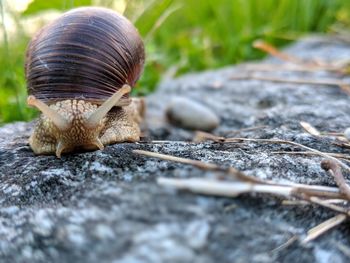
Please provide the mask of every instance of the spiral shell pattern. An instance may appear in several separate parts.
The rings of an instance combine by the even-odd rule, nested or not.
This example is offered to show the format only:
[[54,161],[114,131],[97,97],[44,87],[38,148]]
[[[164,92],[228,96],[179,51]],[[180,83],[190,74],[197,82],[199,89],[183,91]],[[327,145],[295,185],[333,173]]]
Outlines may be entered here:
[[33,38],[29,44],[27,51],[25,67],[28,91],[29,95],[33,95],[37,98],[48,103],[68,99],[83,99],[100,104],[112,95],[125,84],[133,86],[142,72],[145,58],[143,42],[138,32],[131,22],[121,15],[109,9],[93,7],[86,7],[72,10],[66,13],[39,31]]

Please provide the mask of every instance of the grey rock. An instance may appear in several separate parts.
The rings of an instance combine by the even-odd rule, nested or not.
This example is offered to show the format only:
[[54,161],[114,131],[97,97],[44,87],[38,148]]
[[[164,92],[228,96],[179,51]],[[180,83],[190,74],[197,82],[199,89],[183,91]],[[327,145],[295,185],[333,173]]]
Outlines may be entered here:
[[211,131],[218,127],[220,121],[218,116],[209,108],[195,100],[182,97],[174,97],[170,102],[166,110],[166,114],[169,121],[173,124],[182,128],[193,130]]
[[[195,236],[187,236],[182,234],[183,231],[187,232],[192,230],[193,226],[198,227],[198,222],[191,222],[188,226],[175,223],[163,223],[156,225],[156,226],[139,233],[132,237],[133,246],[134,248],[121,259],[113,262],[119,263],[140,262],[158,263],[167,262],[195,262],[202,263],[209,262],[207,258],[196,254],[192,248],[191,243],[195,243],[197,246],[198,241],[195,240],[199,238]],[[204,231],[207,233],[208,225],[204,223]],[[198,242],[202,244],[202,239]],[[199,240],[203,237],[200,235]]]
[[[161,176],[181,178],[196,177],[213,177],[212,172],[204,172],[191,166],[135,155],[131,150],[140,149],[216,163],[225,167],[232,166],[254,176],[270,180],[335,186],[333,178],[320,168],[321,157],[280,154],[272,153],[278,151],[299,151],[298,147],[274,144],[244,143],[223,144],[210,142],[194,143],[186,141],[193,138],[193,132],[169,125],[165,117],[165,110],[172,97],[181,95],[202,102],[218,114],[222,124],[214,131],[219,135],[258,138],[276,138],[294,141],[322,151],[349,154],[349,150],[337,147],[332,137],[315,137],[304,132],[299,122],[306,121],[321,131],[343,132],[350,124],[350,98],[335,86],[300,85],[252,80],[231,80],[232,75],[246,74],[246,64],[218,70],[186,75],[180,78],[163,82],[156,93],[147,98],[147,123],[149,140],[164,140],[160,142],[125,143],[108,146],[102,151],[70,154],[58,159],[54,156],[35,156],[27,143],[33,123],[14,123],[0,128],[0,263],[48,262],[228,262],[350,262],[344,247],[350,247],[350,232],[348,224],[343,224],[307,245],[297,242],[281,250],[274,250],[294,235],[304,237],[308,229],[335,215],[331,211],[315,206],[283,206],[280,198],[265,195],[247,194],[233,199],[197,195],[162,187],[156,184],[156,179]],[[302,40],[285,50],[304,59],[320,59],[328,61],[350,59],[350,49],[348,45],[325,38]],[[255,73],[290,78],[337,78],[349,82],[350,78],[326,72],[290,72],[276,71]],[[260,127],[253,130],[232,131],[251,127]],[[275,59],[269,58],[268,63],[281,63]],[[350,174],[345,173],[346,180],[350,181]]]

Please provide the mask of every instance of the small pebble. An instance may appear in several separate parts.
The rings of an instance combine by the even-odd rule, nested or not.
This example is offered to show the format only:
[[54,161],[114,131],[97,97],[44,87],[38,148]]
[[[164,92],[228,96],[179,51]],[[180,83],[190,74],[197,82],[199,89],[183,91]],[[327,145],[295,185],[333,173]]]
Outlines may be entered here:
[[169,121],[174,125],[183,128],[192,130],[211,131],[218,127],[220,122],[219,118],[211,109],[197,101],[190,99],[178,97],[172,100],[169,104],[166,111],[167,116]]
[[348,140],[350,140],[350,127],[346,129],[345,128],[344,135]]

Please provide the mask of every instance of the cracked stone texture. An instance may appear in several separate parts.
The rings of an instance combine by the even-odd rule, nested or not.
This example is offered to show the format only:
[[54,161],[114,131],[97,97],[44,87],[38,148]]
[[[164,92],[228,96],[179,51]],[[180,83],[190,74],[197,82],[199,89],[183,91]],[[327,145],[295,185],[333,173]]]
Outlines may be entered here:
[[[334,185],[332,178],[319,167],[321,158],[316,156],[303,156],[272,153],[278,151],[301,150],[294,146],[250,143],[225,144],[187,142],[193,137],[193,133],[168,125],[164,119],[164,111],[169,99],[179,95],[197,100],[208,106],[220,117],[221,125],[214,132],[219,135],[227,135],[233,130],[256,126],[266,126],[257,130],[238,132],[235,136],[253,138],[275,138],[291,140],[327,152],[350,152],[333,145],[334,137],[317,138],[304,132],[300,126],[299,121],[306,121],[323,131],[341,132],[350,125],[350,98],[337,87],[302,84],[277,83],[254,80],[231,80],[232,76],[247,75],[247,64],[194,74],[164,81],[156,93],[147,98],[148,110],[147,117],[148,139],[165,140],[170,142],[157,142],[127,143],[108,146],[102,151],[66,155],[59,159],[54,156],[34,156],[27,142],[33,123],[15,123],[0,127],[0,262],[114,262],[118,263],[149,262],[349,262],[349,256],[343,248],[350,245],[350,224],[345,223],[309,244],[303,245],[299,241],[284,249],[274,250],[294,235],[304,237],[308,229],[334,215],[331,211],[314,206],[287,206],[281,204],[282,199],[268,195],[248,194],[233,199],[198,195],[159,186],[154,181],[160,176],[181,178],[214,176],[209,172],[204,172],[190,166],[136,155],[132,153],[132,149],[143,149],[216,163],[225,166],[234,166],[250,175],[278,181],[289,181],[311,184]],[[327,38],[314,38],[301,41],[286,49],[288,53],[307,59],[320,59],[328,61],[350,60],[350,47],[344,43]],[[255,72],[265,76],[281,76],[285,78],[305,78],[318,79],[323,77],[350,80],[334,73],[320,72],[275,72]],[[275,59],[271,58],[264,61],[270,63],[281,63]]]

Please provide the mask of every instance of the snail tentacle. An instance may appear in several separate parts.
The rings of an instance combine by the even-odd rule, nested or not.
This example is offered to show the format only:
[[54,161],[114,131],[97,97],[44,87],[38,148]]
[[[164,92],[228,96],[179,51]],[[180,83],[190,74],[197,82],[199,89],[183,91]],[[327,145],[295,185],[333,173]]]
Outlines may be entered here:
[[95,138],[97,139],[92,143],[96,146],[101,150],[105,149],[104,148],[104,146],[99,138]]
[[64,144],[60,141],[60,143],[59,141],[56,147],[56,154],[57,158],[61,158],[61,155],[63,151],[65,148]]
[[50,107],[40,100],[36,98],[32,95],[29,95],[27,99],[27,104],[30,106],[36,107],[38,109],[48,118],[52,121],[59,130],[63,131],[69,129],[71,125],[70,124],[66,119],[57,112],[50,108]]
[[99,125],[101,121],[106,115],[119,101],[122,97],[124,95],[130,92],[131,91],[131,87],[129,85],[125,84],[122,88],[115,92],[113,96],[112,96],[101,105],[96,111],[92,113],[85,123],[86,127],[90,128],[94,128]]

